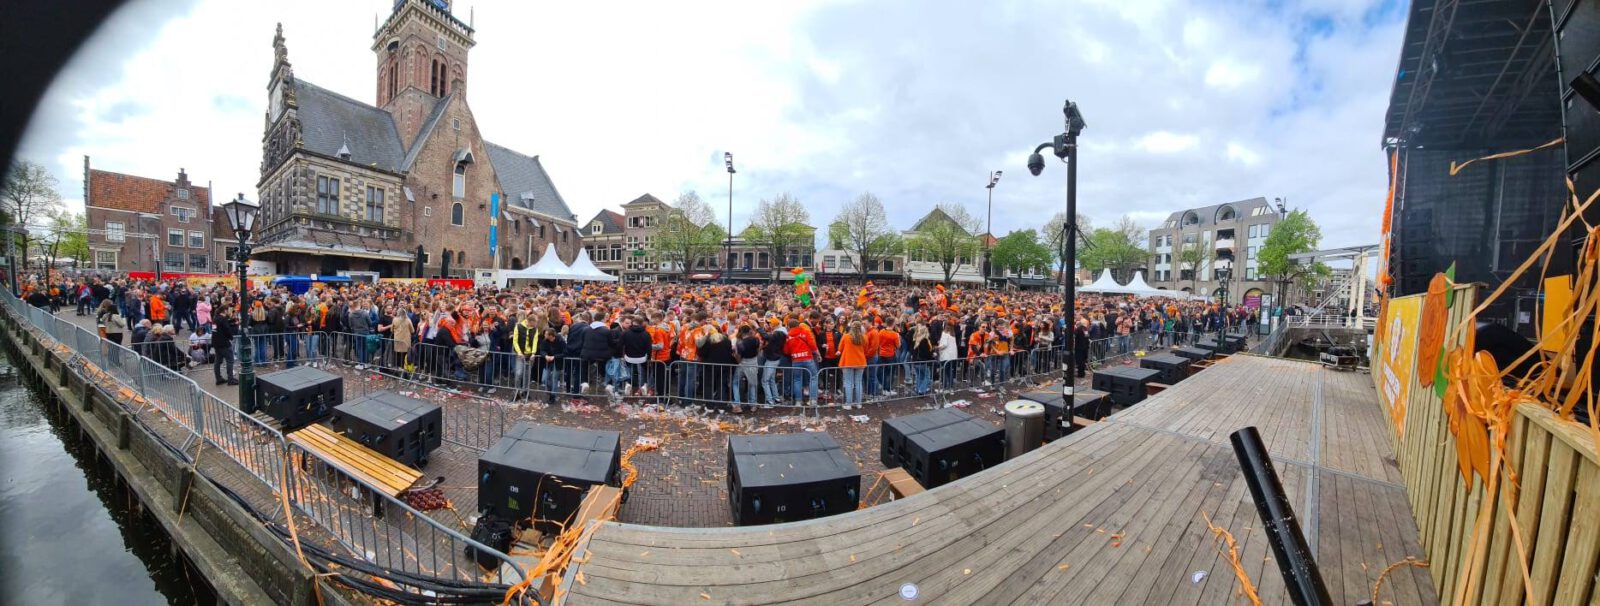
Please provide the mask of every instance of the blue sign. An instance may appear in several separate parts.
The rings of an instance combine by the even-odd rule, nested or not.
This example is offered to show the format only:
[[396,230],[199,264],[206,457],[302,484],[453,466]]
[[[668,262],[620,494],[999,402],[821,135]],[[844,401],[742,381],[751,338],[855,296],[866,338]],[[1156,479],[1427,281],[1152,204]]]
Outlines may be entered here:
[[491,258],[497,253],[497,245],[499,210],[500,193],[491,193],[490,208],[489,235],[488,245]]

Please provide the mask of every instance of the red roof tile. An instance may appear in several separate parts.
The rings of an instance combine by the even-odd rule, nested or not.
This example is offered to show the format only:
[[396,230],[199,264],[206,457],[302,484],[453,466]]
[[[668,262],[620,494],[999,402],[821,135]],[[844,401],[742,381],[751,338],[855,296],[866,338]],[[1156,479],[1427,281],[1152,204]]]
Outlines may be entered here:
[[[149,213],[161,212],[163,202],[170,198],[176,186],[174,182],[92,169],[89,172],[89,202],[93,207],[107,208]],[[202,208],[208,204],[208,192],[204,187],[191,187],[191,197],[188,202]]]

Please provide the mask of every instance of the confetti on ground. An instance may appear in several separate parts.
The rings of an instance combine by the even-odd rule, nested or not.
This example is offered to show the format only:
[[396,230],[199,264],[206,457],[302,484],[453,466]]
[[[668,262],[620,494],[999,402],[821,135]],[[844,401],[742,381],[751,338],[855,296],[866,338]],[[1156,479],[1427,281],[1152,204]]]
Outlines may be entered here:
[[701,598],[708,601],[711,600],[711,596],[707,593],[702,592],[700,595]]
[[963,575],[970,575],[971,573],[971,569],[964,569],[963,571]]
[[1058,566],[1058,570],[1063,572],[1068,570],[1070,568],[1070,564],[1063,563]]

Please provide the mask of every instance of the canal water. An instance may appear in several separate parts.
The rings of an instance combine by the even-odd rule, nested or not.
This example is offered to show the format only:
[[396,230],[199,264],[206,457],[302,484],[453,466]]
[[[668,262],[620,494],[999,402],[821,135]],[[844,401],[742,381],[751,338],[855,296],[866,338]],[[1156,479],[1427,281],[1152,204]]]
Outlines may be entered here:
[[10,359],[0,354],[0,603],[40,605],[115,604],[119,605],[214,604],[213,594],[191,567],[170,555],[170,543],[159,524],[137,512],[108,464],[97,461],[92,443],[78,440],[76,428],[63,413],[54,412],[22,382]]

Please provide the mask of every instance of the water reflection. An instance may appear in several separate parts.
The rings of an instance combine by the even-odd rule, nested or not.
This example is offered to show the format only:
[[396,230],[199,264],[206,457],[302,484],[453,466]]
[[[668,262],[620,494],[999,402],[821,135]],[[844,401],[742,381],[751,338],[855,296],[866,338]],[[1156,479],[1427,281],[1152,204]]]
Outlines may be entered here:
[[20,381],[9,360],[0,356],[0,594],[2,602],[22,604],[209,604],[215,601],[201,579],[197,590],[191,583],[192,569],[169,556],[169,541],[157,523],[133,512],[108,465],[96,462],[92,445],[77,438],[76,431],[64,418],[52,418],[47,406]]

